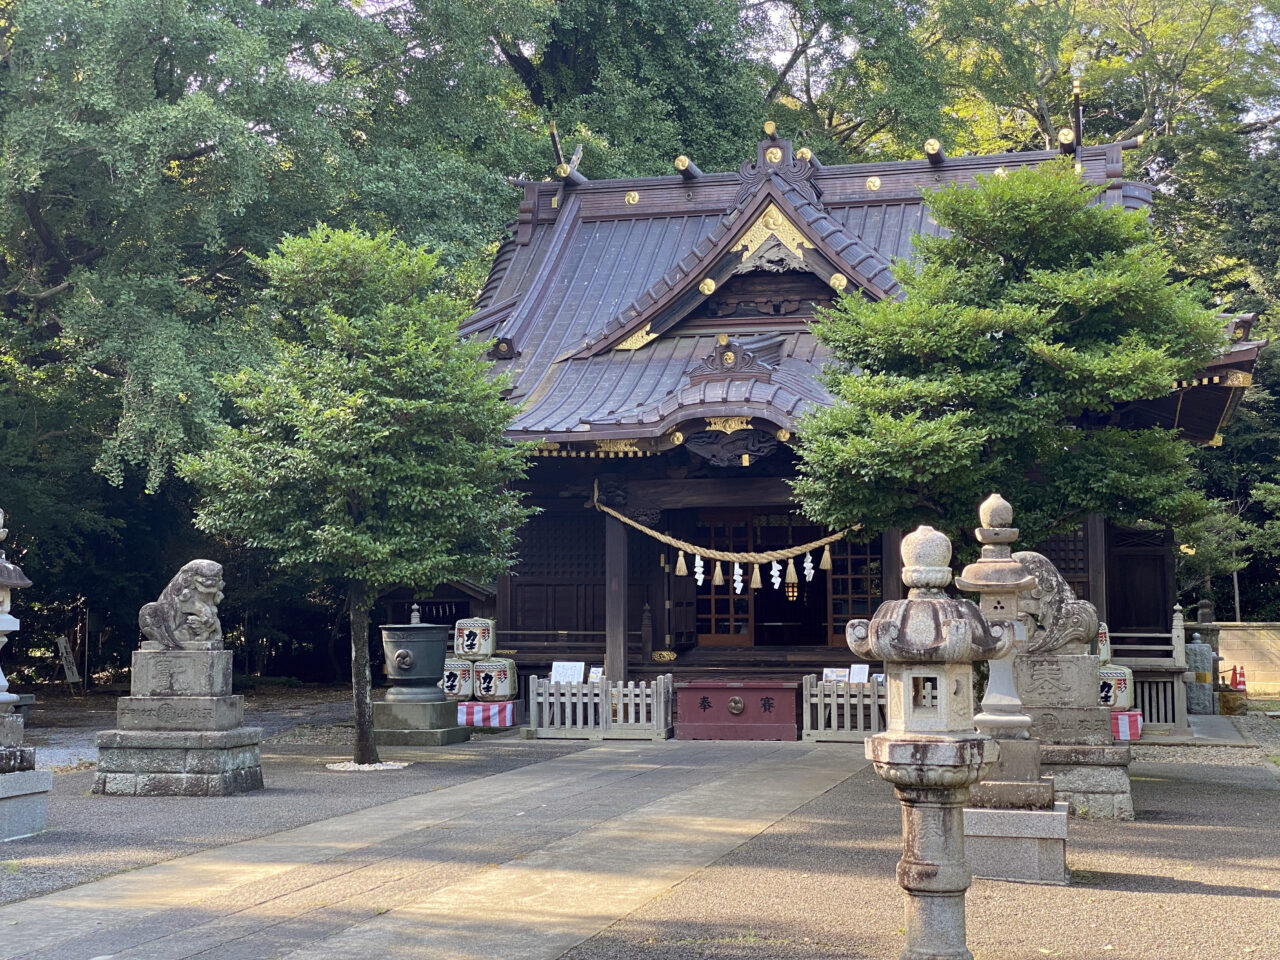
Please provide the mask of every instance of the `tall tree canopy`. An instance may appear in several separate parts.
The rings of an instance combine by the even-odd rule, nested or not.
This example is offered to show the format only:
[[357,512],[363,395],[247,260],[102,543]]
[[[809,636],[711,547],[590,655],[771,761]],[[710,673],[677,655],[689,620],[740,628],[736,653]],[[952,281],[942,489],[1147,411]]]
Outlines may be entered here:
[[459,340],[457,323],[465,307],[440,294],[431,294],[437,257],[384,235],[316,228],[304,237],[288,237],[261,265],[269,278],[268,303],[279,336],[267,363],[218,379],[235,408],[234,424],[218,428],[206,450],[182,460],[182,470],[203,492],[196,521],[199,528],[267,552],[279,567],[343,585],[350,615],[357,730],[356,762],[376,762],[371,719],[368,626],[370,611],[381,592],[398,585],[430,589],[450,578],[493,579],[514,560],[515,530],[528,515],[510,484],[524,476],[525,451],[503,440],[514,410],[500,395],[501,381],[489,378],[484,344]]
[[1065,161],[981,178],[975,187],[952,186],[930,193],[930,210],[948,235],[918,239],[919,262],[898,272],[906,298],[876,301],[846,295],[816,328],[840,365],[829,382],[837,404],[807,417],[800,432],[801,474],[795,488],[809,515],[834,527],[860,522],[872,530],[930,520],[957,532],[971,523],[975,506],[993,489],[1016,503],[1025,539],[1032,543],[1097,511],[1122,520],[1178,521],[1204,512],[1203,498],[1189,487],[1188,445],[1158,429],[1126,429],[1112,414],[1127,401],[1165,396],[1170,383],[1199,369],[1222,344],[1221,322],[1184,287],[1170,281],[1170,267],[1145,216],[1093,203],[1100,189],[1084,184]]
[[918,155],[925,137],[939,136],[951,153],[1039,148],[1069,119],[1071,77],[1083,75],[1086,140],[1093,142],[1149,133],[1143,149],[1126,152],[1130,175],[1157,184],[1155,217],[1181,276],[1194,279],[1229,309],[1268,309],[1280,292],[1272,221],[1278,208],[1274,132],[1280,113],[1275,0],[1024,3],[1017,0],[915,0],[890,4],[853,0],[424,0],[0,0],[0,419],[0,457],[18,550],[48,603],[50,630],[85,604],[121,618],[191,543],[188,490],[167,478],[176,455],[201,448],[227,411],[213,375],[266,361],[273,333],[253,308],[262,280],[248,259],[321,221],[386,231],[438,252],[443,269],[432,282],[464,300],[475,292],[521,196],[506,177],[542,178],[553,169],[546,124],[556,120],[568,148],[583,144],[582,171],[594,178],[668,173],[673,156],[686,152],[706,170],[731,169],[751,154],[765,116],[828,162]]

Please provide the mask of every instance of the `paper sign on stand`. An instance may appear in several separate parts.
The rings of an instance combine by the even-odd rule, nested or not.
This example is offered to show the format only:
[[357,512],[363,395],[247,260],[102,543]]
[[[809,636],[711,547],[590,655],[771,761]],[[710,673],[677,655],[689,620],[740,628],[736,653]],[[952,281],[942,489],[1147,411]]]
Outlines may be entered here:
[[823,671],[823,682],[830,682],[849,683],[849,670],[846,668],[826,667]]
[[590,667],[587,678],[587,682],[597,682],[604,679],[604,667],[601,665],[594,665]]
[[866,684],[869,680],[869,666],[866,664],[853,664],[849,669],[849,682],[855,684]]
[[551,667],[550,682],[555,683],[582,683],[586,666],[585,662],[573,662],[557,661],[552,663]]

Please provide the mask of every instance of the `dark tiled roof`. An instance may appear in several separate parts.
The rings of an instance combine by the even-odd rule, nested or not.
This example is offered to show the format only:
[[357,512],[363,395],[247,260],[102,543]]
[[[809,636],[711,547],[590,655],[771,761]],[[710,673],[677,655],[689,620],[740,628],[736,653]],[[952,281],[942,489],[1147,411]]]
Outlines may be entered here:
[[[777,332],[786,338],[768,381],[728,376],[694,384],[688,374],[714,349],[716,333],[682,326],[682,320],[703,298],[695,286],[713,263],[721,263],[768,196],[815,249],[804,266],[826,283],[833,268],[849,278],[848,291],[879,298],[898,294],[890,263],[912,256],[912,236],[939,232],[923,200],[921,190],[948,182],[967,182],[996,168],[1038,164],[1057,155],[1047,152],[949,159],[940,167],[921,161],[821,167],[793,158],[788,141],[762,141],[757,158],[736,172],[703,175],[689,181],[679,176],[572,184],[553,181],[527,185],[517,235],[501,246],[472,318],[463,329],[469,335],[504,339],[511,349],[497,365],[512,377],[511,400],[523,407],[512,428],[513,435],[557,440],[655,437],[687,420],[712,416],[753,416],[789,429],[808,408],[831,400],[817,377],[826,356],[808,330],[762,316],[729,333],[737,337]],[[1149,189],[1118,181],[1119,146],[1085,148],[1082,175],[1094,183],[1108,183],[1103,202],[1137,208],[1149,204]],[[650,326],[660,335],[634,349],[616,349],[620,341]],[[783,161],[766,163],[766,150],[781,149]]]

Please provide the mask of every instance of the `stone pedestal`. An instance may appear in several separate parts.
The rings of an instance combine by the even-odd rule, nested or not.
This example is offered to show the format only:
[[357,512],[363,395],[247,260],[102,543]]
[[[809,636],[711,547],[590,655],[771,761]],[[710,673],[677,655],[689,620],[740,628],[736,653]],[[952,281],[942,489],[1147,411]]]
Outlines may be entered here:
[[1041,765],[1054,779],[1056,800],[1066,801],[1071,815],[1091,819],[1134,819],[1128,772],[1131,755],[1128,745],[1114,746],[1108,707],[1077,705],[1097,703],[1099,658],[1092,655],[1018,655],[1015,660],[1015,677],[1027,712],[1032,718],[1031,735],[1041,738]]
[[1098,704],[1099,674],[1099,658],[1095,655],[1029,654],[1018,653],[1014,662],[1014,675],[1024,710],[1032,718],[1030,735],[1047,744],[1063,743],[1107,745],[1112,743],[1109,708]]
[[41,832],[47,828],[48,797],[52,784],[51,771],[35,769],[35,749],[22,746],[24,725],[22,718],[14,714],[0,714],[0,841],[20,838]]
[[1070,814],[1081,818],[1130,820],[1134,819],[1128,767],[1131,760],[1131,749],[1126,743],[1107,746],[1041,744],[1041,761],[1043,769],[1053,777],[1057,800],[1068,802]]
[[969,806],[977,808],[1016,808],[1034,810],[1052,810],[1055,802],[1053,777],[1041,775],[1040,742],[1033,739],[1002,739],[997,740],[1000,746],[998,760],[984,779],[970,788]]
[[1194,677],[1185,683],[1188,715],[1210,715],[1215,713],[1214,683],[1216,662],[1213,650],[1206,642],[1190,642],[1185,647],[1187,672]]
[[1048,809],[983,809],[968,807],[964,811],[965,853],[974,877],[1037,883],[1065,884],[1068,879],[1065,863],[1068,806],[1067,802],[1057,802]]
[[233,652],[221,649],[167,649],[151,641],[133,653],[131,695],[118,699],[116,728],[98,734],[99,758],[93,793],[129,796],[212,796],[246,792],[263,788],[260,760],[261,728],[243,726],[243,697],[231,694]]
[[456,701],[425,702],[421,701],[383,701],[373,703],[374,735],[377,746],[442,746],[467,741],[470,736],[469,730],[457,724],[458,706]]

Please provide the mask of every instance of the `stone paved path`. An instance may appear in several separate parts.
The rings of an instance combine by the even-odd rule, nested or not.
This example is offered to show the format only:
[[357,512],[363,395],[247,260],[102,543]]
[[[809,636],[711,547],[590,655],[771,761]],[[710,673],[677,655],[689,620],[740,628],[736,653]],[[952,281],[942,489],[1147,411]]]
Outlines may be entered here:
[[181,960],[197,957],[207,960],[342,960],[346,958],[555,958],[752,838],[865,765],[846,744],[671,742],[660,744],[610,744],[256,839],[210,850],[0,908],[0,960]]

